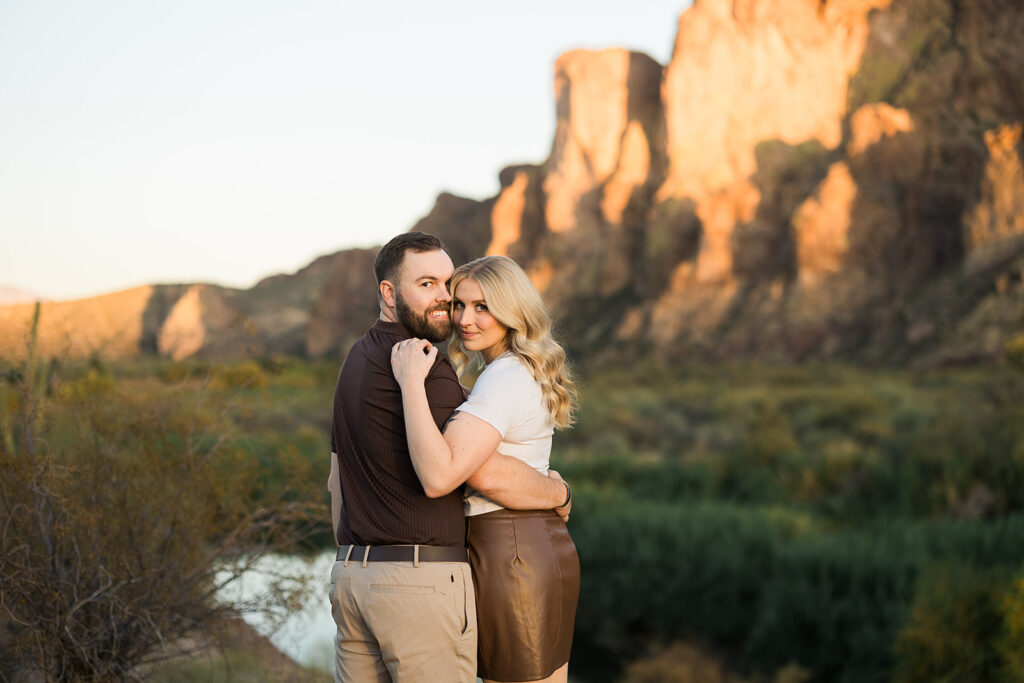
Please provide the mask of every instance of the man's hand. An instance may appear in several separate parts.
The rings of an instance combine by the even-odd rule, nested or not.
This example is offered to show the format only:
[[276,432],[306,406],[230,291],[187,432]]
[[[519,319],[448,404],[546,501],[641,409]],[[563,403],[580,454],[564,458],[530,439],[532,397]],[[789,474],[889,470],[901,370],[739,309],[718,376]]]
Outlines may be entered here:
[[549,468],[548,473],[549,478],[555,479],[561,483],[566,487],[567,497],[567,501],[565,505],[554,508],[554,510],[564,522],[568,521],[572,505],[571,494],[568,485],[558,472]]

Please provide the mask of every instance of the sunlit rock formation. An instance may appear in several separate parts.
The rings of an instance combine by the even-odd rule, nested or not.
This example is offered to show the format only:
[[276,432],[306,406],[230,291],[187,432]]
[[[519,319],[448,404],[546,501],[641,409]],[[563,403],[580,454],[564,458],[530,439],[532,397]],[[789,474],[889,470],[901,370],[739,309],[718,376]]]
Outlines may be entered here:
[[[414,228],[441,235],[457,263],[486,253],[510,255],[523,265],[554,311],[562,338],[576,357],[719,358],[739,355],[798,359],[829,356],[928,363],[967,362],[997,356],[1009,337],[1024,332],[1024,78],[1024,4],[1003,1],[911,0],[698,0],[680,15],[673,57],[666,66],[628,50],[573,51],[560,56],[554,67],[555,134],[549,158],[504,168],[498,196],[478,201],[445,193]],[[44,337],[50,347],[126,354],[156,351],[173,357],[235,353],[340,354],[376,317],[371,266],[374,250],[353,250],[323,257],[295,275],[273,277],[248,290],[161,286],[117,294],[124,304],[89,302],[44,306]],[[6,349],[23,336],[32,307],[0,308],[0,343]]]

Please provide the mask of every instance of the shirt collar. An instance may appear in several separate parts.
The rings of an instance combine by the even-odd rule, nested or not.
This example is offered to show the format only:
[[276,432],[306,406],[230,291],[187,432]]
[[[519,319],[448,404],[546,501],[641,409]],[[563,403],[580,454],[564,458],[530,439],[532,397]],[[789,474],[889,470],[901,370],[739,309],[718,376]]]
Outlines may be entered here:
[[401,339],[406,339],[411,338],[411,335],[401,322],[394,322],[383,320],[378,318],[371,329],[384,333],[390,336],[397,337]]

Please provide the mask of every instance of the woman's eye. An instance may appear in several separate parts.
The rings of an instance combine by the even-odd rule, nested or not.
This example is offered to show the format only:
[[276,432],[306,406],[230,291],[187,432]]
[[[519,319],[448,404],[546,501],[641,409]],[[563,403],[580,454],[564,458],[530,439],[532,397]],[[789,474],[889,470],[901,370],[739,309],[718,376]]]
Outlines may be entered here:
[[476,309],[480,312],[485,312],[488,310],[486,306],[481,304],[477,305]]
[[464,304],[460,302],[455,302],[454,304],[454,308],[456,309],[460,309],[464,308]]

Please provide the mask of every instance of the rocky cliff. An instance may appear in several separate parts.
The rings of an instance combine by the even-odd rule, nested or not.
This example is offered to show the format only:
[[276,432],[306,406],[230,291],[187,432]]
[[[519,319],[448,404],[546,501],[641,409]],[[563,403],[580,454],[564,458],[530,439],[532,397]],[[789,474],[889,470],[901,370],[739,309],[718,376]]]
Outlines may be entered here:
[[[41,353],[52,356],[118,358],[149,354],[178,359],[190,357],[225,358],[253,354],[306,354],[314,316],[319,320],[329,320],[336,307],[320,302],[331,284],[356,267],[363,267],[362,279],[372,281],[372,268],[358,258],[358,252],[345,251],[319,258],[295,274],[269,276],[246,291],[209,284],[152,285],[76,301],[41,302],[38,346]],[[35,304],[0,307],[0,357],[24,355]],[[341,301],[341,308],[365,311],[369,306],[353,306],[351,301]]]
[[[560,56],[555,66],[556,133],[547,161],[504,168],[498,196],[480,201],[442,194],[431,212],[414,227],[445,238],[457,262],[486,253],[509,254],[525,267],[556,313],[563,337],[577,355],[648,353],[665,359],[751,355],[796,359],[827,356],[954,362],[995,356],[1009,337],[1024,332],[1024,78],[1024,6],[1012,0],[699,0],[681,14],[673,57],[667,66],[628,50],[576,51]],[[338,353],[374,319],[371,268],[373,251],[353,250],[321,258],[296,275],[271,278],[244,292],[205,285],[146,288],[114,295],[119,303],[48,304],[48,339],[62,337],[69,348],[182,356],[253,352]],[[30,307],[0,308],[0,344],[8,348],[15,320],[26,321]],[[98,321],[120,341],[102,342],[91,321]]]
[[1014,2],[935,0],[805,0],[783,3],[752,0],[699,0],[681,16],[672,61],[663,68],[643,55],[618,50],[568,53],[556,63],[557,131],[549,160],[538,166],[507,168],[491,211],[488,253],[508,253],[525,265],[562,322],[563,333],[578,352],[593,353],[615,344],[670,359],[694,353],[704,356],[767,355],[794,358],[839,355],[956,361],[995,355],[1009,336],[1024,331],[1024,183],[1021,175],[1024,74],[1024,6]]

